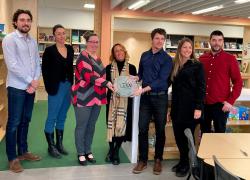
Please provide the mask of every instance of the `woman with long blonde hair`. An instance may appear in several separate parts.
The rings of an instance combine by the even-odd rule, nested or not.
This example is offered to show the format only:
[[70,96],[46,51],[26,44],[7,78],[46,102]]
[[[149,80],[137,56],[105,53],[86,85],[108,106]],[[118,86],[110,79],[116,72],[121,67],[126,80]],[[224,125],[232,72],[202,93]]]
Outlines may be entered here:
[[193,43],[189,38],[184,38],[179,42],[177,52],[174,61],[174,65],[173,70],[171,75],[172,87],[172,98],[171,113],[170,113],[172,121],[175,138],[180,154],[180,159],[179,163],[172,168],[172,171],[176,172],[176,176],[181,177],[185,177],[189,170],[188,149],[188,144],[187,139],[184,134],[184,130],[187,128],[190,128],[193,134],[196,126],[202,116],[203,108],[203,103],[205,95],[205,83],[204,72],[202,64],[196,59],[194,53]]

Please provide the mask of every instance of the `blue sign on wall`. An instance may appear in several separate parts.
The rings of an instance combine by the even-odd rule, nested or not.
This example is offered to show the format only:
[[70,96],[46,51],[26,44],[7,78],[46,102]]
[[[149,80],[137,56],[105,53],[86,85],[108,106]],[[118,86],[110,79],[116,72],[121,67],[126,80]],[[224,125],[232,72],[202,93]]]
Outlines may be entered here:
[[1,24],[0,22],[0,32],[3,32],[4,30],[4,24]]

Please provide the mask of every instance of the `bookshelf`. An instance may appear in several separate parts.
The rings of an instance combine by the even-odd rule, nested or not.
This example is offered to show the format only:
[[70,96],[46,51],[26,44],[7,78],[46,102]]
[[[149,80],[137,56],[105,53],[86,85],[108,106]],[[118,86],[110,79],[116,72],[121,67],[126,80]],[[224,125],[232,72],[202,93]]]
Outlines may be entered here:
[[6,66],[4,62],[4,58],[2,48],[2,39],[0,36],[0,141],[1,141],[5,134],[5,132],[7,121],[7,116],[8,112],[7,105],[7,93],[5,79],[6,81],[7,70]]
[[[79,56],[80,52],[86,48],[86,42],[83,36],[87,31],[89,31],[93,32],[94,31],[90,30],[70,29],[65,28],[66,36],[66,42],[64,43],[68,44],[72,45],[72,46],[74,50],[74,61],[73,63],[75,67],[77,57]],[[38,27],[38,37],[37,37],[39,52],[41,58],[46,47],[50,46],[56,43],[54,41],[53,31],[52,33],[53,28],[51,27]],[[35,100],[47,100],[47,93],[46,93],[42,77],[40,79],[40,84],[37,91]],[[42,61],[43,60],[39,61],[42,62]]]
[[[37,39],[38,43],[38,47],[40,55],[42,56],[43,53],[46,47],[50,46],[55,43],[54,40],[53,32],[53,28],[51,27],[38,27],[38,35]],[[66,42],[64,43],[69,44],[71,43],[71,30],[69,29],[65,29],[66,35]]]
[[[182,38],[187,37],[192,40],[194,44],[194,48],[196,57],[198,57],[204,53],[210,50],[209,37],[210,36],[202,36],[182,35],[168,35],[167,38],[166,44],[165,48],[172,58],[173,57],[175,56],[178,44],[178,43]],[[224,40],[224,51],[226,51],[230,53],[235,56],[238,61],[241,61],[242,59],[243,43],[243,38],[229,38],[225,37]]]

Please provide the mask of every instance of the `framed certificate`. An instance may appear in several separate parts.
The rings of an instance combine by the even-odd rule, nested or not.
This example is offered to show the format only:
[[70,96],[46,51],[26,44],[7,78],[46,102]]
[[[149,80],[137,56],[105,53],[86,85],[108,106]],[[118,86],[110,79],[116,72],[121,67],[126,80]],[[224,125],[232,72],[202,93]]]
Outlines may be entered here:
[[120,76],[115,79],[114,85],[117,90],[117,94],[122,97],[129,97],[133,95],[134,91],[135,91],[139,88],[139,84],[137,82],[130,79],[129,76]]

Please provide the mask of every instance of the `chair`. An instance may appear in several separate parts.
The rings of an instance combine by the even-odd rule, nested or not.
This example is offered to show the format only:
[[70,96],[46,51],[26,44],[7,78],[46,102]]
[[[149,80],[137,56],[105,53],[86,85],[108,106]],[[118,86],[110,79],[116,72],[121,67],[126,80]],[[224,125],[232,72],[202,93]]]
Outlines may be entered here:
[[191,176],[192,175],[194,179],[198,180],[202,178],[199,177],[202,177],[202,161],[198,159],[196,149],[194,143],[194,139],[191,130],[188,128],[187,127],[184,131],[185,136],[187,137],[189,150],[189,164],[190,168],[188,178],[187,176],[187,180],[189,180]]
[[240,178],[234,175],[223,167],[223,166],[213,154],[214,166],[215,180],[240,180]]

